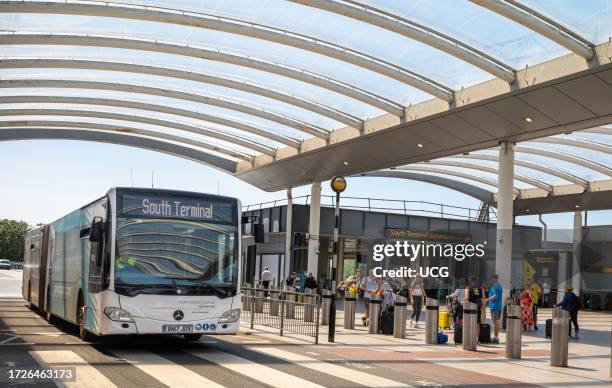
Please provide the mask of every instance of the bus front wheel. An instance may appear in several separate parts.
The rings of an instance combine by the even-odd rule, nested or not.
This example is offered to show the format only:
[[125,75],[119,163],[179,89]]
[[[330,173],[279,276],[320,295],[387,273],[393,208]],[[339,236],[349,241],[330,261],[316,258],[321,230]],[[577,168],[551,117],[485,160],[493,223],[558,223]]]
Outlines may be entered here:
[[92,340],[93,336],[84,326],[85,316],[85,312],[86,306],[83,305],[81,298],[79,298],[78,310],[77,315],[77,324],[79,328],[79,336],[83,341],[88,342]]
[[202,336],[202,334],[185,334],[184,336],[185,340],[186,340],[190,342],[195,342],[199,340]]

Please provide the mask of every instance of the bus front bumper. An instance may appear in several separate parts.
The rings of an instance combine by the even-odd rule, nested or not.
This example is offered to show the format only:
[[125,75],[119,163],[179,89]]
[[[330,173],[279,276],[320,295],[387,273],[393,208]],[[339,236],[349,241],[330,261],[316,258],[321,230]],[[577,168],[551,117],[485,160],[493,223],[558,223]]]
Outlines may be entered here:
[[220,323],[218,318],[205,319],[201,320],[180,322],[181,321],[163,321],[141,317],[133,317],[133,322],[121,322],[113,321],[105,316],[99,335],[126,335],[135,334],[142,335],[146,334],[149,335],[153,334],[170,335],[196,334],[209,335],[235,334],[239,331],[240,321],[233,322]]

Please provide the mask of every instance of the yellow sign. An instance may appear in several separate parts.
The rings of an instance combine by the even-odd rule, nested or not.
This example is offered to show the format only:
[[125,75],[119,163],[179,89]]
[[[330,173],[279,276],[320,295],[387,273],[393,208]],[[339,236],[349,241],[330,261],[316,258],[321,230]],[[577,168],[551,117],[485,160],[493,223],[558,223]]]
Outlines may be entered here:
[[524,260],[523,263],[523,287],[527,287],[530,283],[530,280],[535,278],[536,271],[530,263],[526,260]]
[[454,234],[439,232],[416,231],[405,229],[387,229],[387,237],[391,239],[406,239],[425,240],[456,243],[467,243],[471,241],[471,235],[467,234]]

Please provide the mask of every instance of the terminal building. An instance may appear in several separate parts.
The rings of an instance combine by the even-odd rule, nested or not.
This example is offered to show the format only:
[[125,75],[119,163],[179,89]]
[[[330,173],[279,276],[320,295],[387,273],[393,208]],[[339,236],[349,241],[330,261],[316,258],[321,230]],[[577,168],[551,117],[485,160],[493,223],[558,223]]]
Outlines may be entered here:
[[[495,243],[497,230],[495,220],[489,220],[477,209],[454,208],[442,205],[441,209],[448,212],[425,210],[428,215],[405,214],[396,210],[345,208],[340,209],[339,244],[339,258],[335,278],[342,280],[354,274],[357,268],[367,271],[373,267],[396,268],[403,266],[433,266],[448,267],[449,276],[426,286],[442,297],[458,285],[458,280],[473,275],[484,281],[495,273]],[[243,251],[245,278],[248,282],[257,281],[264,267],[268,267],[274,278],[273,284],[281,286],[288,273],[297,272],[303,276],[308,272],[308,256],[309,242],[315,239],[318,278],[320,286],[330,286],[334,219],[334,208],[321,205],[319,235],[313,238],[309,233],[310,205],[293,203],[290,235],[287,239],[287,204],[273,206],[257,206],[255,210],[247,210],[242,214],[250,220],[243,225],[244,240]],[[548,231],[541,227],[514,224],[512,240],[511,286],[521,290],[532,278],[541,285],[548,283],[551,287],[550,304],[563,295],[557,293],[573,281],[574,242],[545,241],[545,236],[572,231]],[[612,270],[612,226],[582,226],[581,231],[583,237],[579,247],[582,260],[579,271],[580,289],[574,288],[582,297],[584,307],[612,310],[612,284],[608,281]],[[452,258],[434,256],[421,256],[411,264],[407,258],[392,257],[380,262],[373,261],[373,245],[381,243],[393,243],[398,240],[416,243],[427,242],[484,244],[484,255],[458,261]],[[254,244],[252,233],[254,223],[263,223],[265,241],[249,254],[248,246]],[[404,278],[395,280],[396,284],[409,281]]]

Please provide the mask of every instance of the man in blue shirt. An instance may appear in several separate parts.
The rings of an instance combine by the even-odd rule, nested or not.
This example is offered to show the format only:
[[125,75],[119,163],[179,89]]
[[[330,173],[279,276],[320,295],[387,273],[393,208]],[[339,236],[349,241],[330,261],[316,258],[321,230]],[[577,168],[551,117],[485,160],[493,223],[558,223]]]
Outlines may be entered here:
[[503,290],[501,286],[498,281],[498,275],[494,274],[491,278],[491,286],[489,290],[489,297],[485,300],[489,302],[489,306],[494,328],[494,336],[491,340],[492,343],[499,343],[499,339],[498,337],[499,333],[500,319],[502,311],[502,306]]

